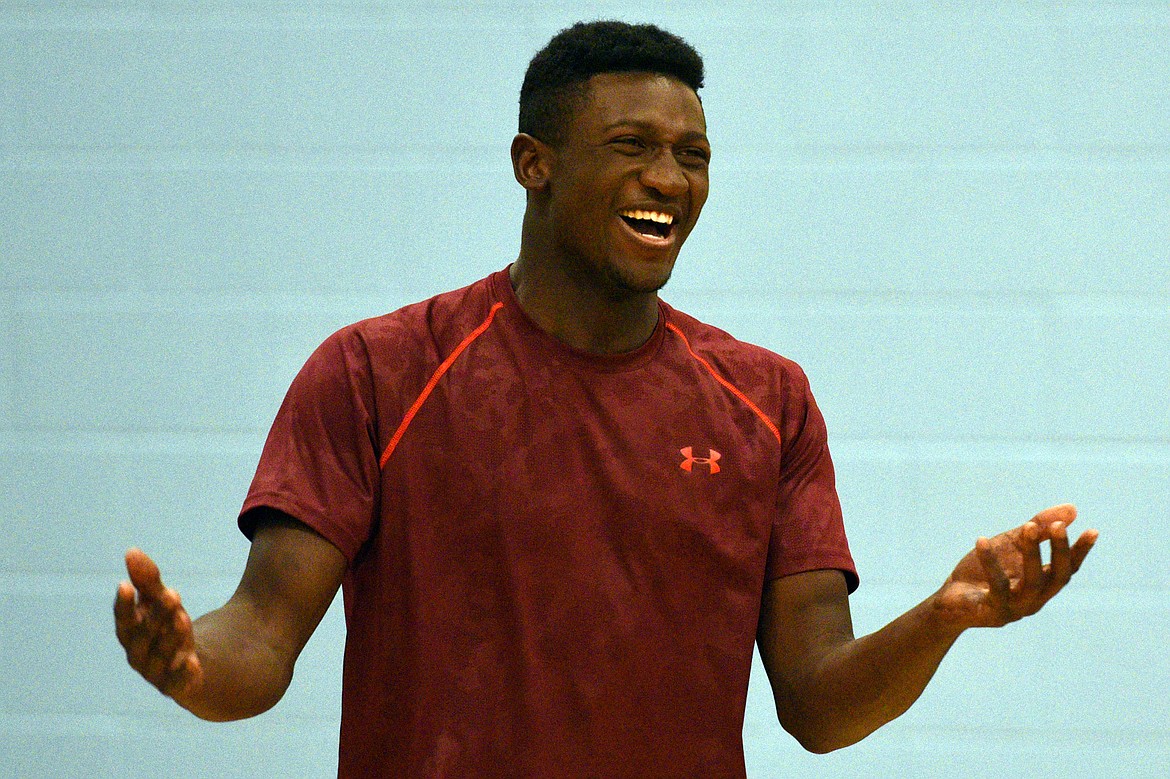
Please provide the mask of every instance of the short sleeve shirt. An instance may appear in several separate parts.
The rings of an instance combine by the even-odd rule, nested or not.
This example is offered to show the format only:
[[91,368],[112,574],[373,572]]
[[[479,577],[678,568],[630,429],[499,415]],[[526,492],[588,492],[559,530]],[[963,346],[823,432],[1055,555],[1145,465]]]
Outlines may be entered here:
[[573,350],[537,327],[519,307],[505,269],[466,288],[345,328],[321,345],[296,378],[276,418],[239,521],[249,534],[257,507],[274,507],[311,526],[338,547],[350,562],[343,586],[347,626],[339,771],[340,776],[743,776],[741,729],[763,585],[769,579],[814,569],[841,569],[852,591],[858,581],[844,533],[824,424],[803,372],[790,360],[733,338],[660,302],[659,324],[649,341],[634,352],[606,357]]

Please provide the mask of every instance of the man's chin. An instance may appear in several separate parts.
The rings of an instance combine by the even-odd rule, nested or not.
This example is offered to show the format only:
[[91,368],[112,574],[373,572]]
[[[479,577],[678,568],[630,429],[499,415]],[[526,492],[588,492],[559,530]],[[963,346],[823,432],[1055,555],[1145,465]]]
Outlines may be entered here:
[[625,299],[657,293],[667,284],[671,276],[673,268],[673,262],[661,266],[652,268],[643,273],[636,272],[634,269],[610,266],[606,274],[615,293],[615,299]]

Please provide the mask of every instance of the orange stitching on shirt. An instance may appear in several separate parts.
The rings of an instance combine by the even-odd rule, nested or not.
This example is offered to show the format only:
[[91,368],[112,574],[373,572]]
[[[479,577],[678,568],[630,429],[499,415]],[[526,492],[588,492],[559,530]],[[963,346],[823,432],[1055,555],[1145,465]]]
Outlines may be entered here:
[[736,387],[717,373],[713,366],[693,350],[687,338],[677,326],[670,322],[666,322],[666,326],[681,338],[689,354],[707,369],[713,378],[748,406],[761,420],[776,438],[783,447],[783,442],[780,432],[774,423],[763,413],[761,409]]
[[484,332],[488,329],[496,313],[505,304],[496,301],[492,306],[485,321],[471,332],[438,367],[427,383],[418,397],[403,418],[380,458],[379,467],[383,468],[403,436],[411,422],[444,374],[466,348]]

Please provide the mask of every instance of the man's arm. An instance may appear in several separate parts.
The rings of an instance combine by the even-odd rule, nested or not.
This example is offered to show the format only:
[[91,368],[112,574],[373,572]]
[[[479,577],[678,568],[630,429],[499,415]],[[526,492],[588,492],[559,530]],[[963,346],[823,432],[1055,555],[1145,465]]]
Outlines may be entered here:
[[347,565],[339,549],[305,525],[274,511],[257,528],[243,577],[236,591],[225,605],[192,622],[175,591],[163,585],[157,565],[140,550],[131,549],[125,557],[130,580],[119,585],[114,606],[116,631],[130,665],[159,690],[202,719],[221,721],[245,718],[264,712],[279,701],[291,680],[296,659],[333,600]]
[[[759,648],[774,694],[780,723],[808,750],[821,753],[853,744],[904,712],[919,696],[956,638],[969,627],[1000,626],[1035,613],[1063,587],[1081,564],[1098,536],[1095,530],[1085,531],[1070,549],[1066,527],[1077,515],[1072,505],[1049,508],[1021,526],[989,539],[981,538],[937,592],[875,633],[854,639],[844,578],[838,571],[813,571],[772,580],[765,587],[758,637]],[[1050,541],[1051,562],[1043,565],[1040,546]]]

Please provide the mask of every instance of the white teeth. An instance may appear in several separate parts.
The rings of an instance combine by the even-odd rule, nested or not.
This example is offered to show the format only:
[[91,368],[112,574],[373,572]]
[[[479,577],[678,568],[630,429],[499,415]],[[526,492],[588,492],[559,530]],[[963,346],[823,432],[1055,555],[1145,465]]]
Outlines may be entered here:
[[646,220],[668,225],[673,223],[673,216],[655,211],[649,211],[628,209],[620,212],[623,216],[635,219]]

